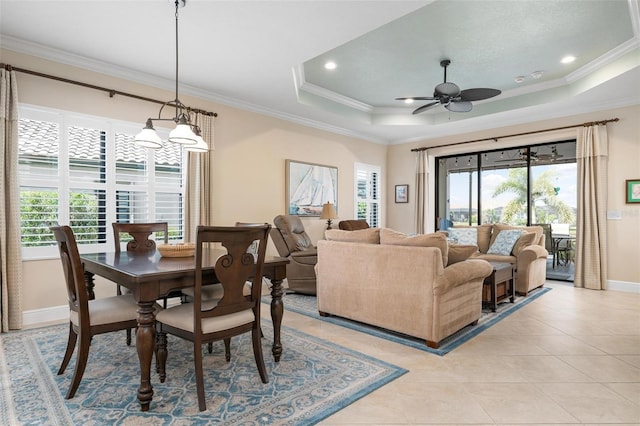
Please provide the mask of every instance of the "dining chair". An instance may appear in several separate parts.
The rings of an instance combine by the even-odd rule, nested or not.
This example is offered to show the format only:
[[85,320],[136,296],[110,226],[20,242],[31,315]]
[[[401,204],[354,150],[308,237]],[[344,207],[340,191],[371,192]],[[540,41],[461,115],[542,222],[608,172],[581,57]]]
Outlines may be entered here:
[[[213,284],[203,285],[201,292],[203,300],[216,300],[221,298],[223,293],[223,287],[218,283]],[[193,300],[194,294],[194,287],[182,288],[182,295],[190,300]],[[247,250],[247,252],[257,257],[257,250],[260,243],[256,240],[251,244]],[[243,222],[236,222],[234,226],[242,226],[259,227],[265,225],[265,223]],[[225,349],[225,358],[228,363],[230,360],[230,339],[224,339]],[[243,292],[245,296],[250,294],[251,290],[251,282],[247,280]],[[207,346],[208,353],[213,353],[213,345],[211,341]]]
[[[155,232],[156,239],[160,233],[163,235],[163,243],[168,243],[168,222],[144,223],[132,223],[114,222],[112,225],[114,236],[115,250],[116,254],[121,252],[121,234],[127,234],[129,239],[126,245],[126,251],[138,253],[153,252],[156,250],[156,240],[148,238]],[[129,346],[132,340],[131,328],[126,330],[126,344]],[[123,291],[121,286],[117,283],[117,295],[122,295]],[[180,296],[182,292],[169,293],[169,297],[173,297]],[[163,300],[163,307],[166,308],[167,304],[167,296]],[[128,289],[124,291],[128,294]]]
[[86,368],[92,337],[98,334],[134,328],[137,324],[137,312],[138,306],[132,295],[120,295],[92,300],[89,300],[84,277],[84,270],[73,231],[69,226],[52,226],[51,229],[56,239],[64,272],[70,312],[70,323],[67,347],[58,374],[63,374],[73,354],[79,336],[80,343],[78,347],[76,364],[70,386],[65,398],[70,399],[74,397]]
[[[198,226],[195,256],[195,277],[193,301],[164,310],[156,315],[159,337],[159,351],[166,350],[166,332],[193,342],[194,361],[199,410],[204,411],[206,407],[204,394],[203,361],[202,345],[214,341],[230,339],[231,337],[251,332],[254,357],[262,383],[269,383],[263,357],[261,341],[260,314],[263,266],[265,256],[267,239],[271,228],[269,224],[259,226],[245,226],[223,227]],[[211,243],[220,243],[227,252],[215,260],[214,270],[222,288],[222,297],[218,299],[202,299],[203,281],[203,264],[206,260],[207,253],[206,249]],[[257,256],[247,252],[249,247],[258,240]],[[161,372],[165,372],[166,354],[157,358],[162,359]],[[252,284],[250,293],[245,295],[245,284],[250,280]]]

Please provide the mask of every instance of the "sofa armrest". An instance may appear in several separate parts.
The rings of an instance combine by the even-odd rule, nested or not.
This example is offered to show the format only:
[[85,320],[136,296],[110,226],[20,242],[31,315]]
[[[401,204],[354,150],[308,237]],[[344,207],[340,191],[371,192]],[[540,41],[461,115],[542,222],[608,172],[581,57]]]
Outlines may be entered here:
[[479,259],[468,259],[464,261],[456,263],[445,268],[443,273],[438,279],[438,284],[433,288],[434,295],[441,295],[446,293],[451,289],[459,285],[467,283],[474,280],[483,279],[491,274],[493,269],[487,261]]
[[517,261],[519,264],[523,261],[529,263],[539,258],[544,258],[546,259],[548,255],[548,251],[542,246],[538,245],[531,245],[522,249],[517,257]]

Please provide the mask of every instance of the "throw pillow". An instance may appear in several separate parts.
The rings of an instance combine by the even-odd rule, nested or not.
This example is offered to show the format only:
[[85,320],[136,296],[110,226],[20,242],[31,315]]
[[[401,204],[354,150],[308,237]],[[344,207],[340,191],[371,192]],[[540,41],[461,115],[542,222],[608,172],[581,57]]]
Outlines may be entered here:
[[449,240],[454,243],[464,245],[472,245],[477,246],[477,237],[478,235],[477,228],[473,227],[467,228],[449,228],[447,231],[449,236]]
[[500,255],[509,256],[510,255],[517,240],[522,236],[525,231],[518,229],[512,229],[510,230],[504,230],[500,231],[496,237],[494,242],[488,250],[486,254],[496,254]]
[[504,230],[512,230],[517,229],[523,231],[530,232],[534,232],[537,237],[533,243],[534,244],[539,245],[541,236],[543,235],[543,228],[540,226],[515,226],[503,224],[493,224],[493,230],[491,238],[490,245],[492,245],[495,241],[495,239],[499,233]]
[[401,232],[386,228],[382,228],[380,231],[380,244],[409,246],[430,247],[434,247],[440,249],[444,268],[448,265],[448,243],[445,235],[441,233],[422,234],[412,235],[410,236]]
[[351,231],[335,229],[327,230],[325,232],[325,236],[326,240],[346,242],[353,242],[373,244],[380,244],[380,228],[368,228],[359,230]]
[[534,232],[525,232],[517,241],[512,250],[512,254],[515,256],[518,256],[522,249],[531,245],[532,245],[537,238],[537,234]]
[[478,247],[474,245],[449,244],[448,251],[448,262],[447,266],[463,261],[467,259],[474,253],[478,252]]

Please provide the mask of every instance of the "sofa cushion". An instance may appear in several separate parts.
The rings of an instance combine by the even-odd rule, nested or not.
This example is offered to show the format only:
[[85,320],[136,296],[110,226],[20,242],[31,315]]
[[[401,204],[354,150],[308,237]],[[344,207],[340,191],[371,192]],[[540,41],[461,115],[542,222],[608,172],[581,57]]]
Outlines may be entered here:
[[517,241],[526,231],[518,229],[512,229],[508,230],[503,230],[499,232],[494,241],[491,245],[486,254],[496,254],[503,255],[507,256],[511,254],[513,248]]
[[449,244],[448,249],[448,261],[447,266],[463,261],[467,260],[470,256],[478,251],[478,247],[474,245]]
[[328,240],[347,242],[353,242],[373,244],[380,244],[380,228],[368,228],[364,229],[351,231],[335,229],[325,230],[325,239]]
[[469,227],[459,228],[450,228],[447,230],[450,242],[457,244],[466,245],[472,245],[477,246],[477,242],[478,232],[476,227]]
[[538,245],[539,244],[543,234],[543,228],[539,226],[515,226],[503,224],[494,224],[492,233],[490,245],[492,245],[500,231],[505,230],[514,229],[518,229],[523,230],[529,232],[534,232],[537,236],[536,240],[532,244]]
[[470,259],[480,259],[492,262],[502,262],[511,263],[512,265],[516,265],[517,259],[515,256],[508,256],[496,254],[489,254],[477,252],[470,256]]
[[535,232],[526,232],[517,240],[517,241],[512,250],[512,254],[515,256],[518,256],[522,249],[531,245],[536,241],[538,237]]
[[380,231],[380,244],[387,245],[415,246],[424,247],[434,247],[440,249],[442,255],[443,267],[448,266],[448,244],[445,235],[440,233],[420,234],[410,236],[401,232],[386,228],[382,228]]

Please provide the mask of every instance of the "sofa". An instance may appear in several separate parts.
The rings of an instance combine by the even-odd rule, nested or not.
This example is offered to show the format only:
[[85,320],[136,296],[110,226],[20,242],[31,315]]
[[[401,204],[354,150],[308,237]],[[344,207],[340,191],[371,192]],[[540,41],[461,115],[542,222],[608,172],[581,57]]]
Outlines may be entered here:
[[[546,267],[548,252],[545,248],[545,235],[542,226],[512,226],[504,224],[486,224],[477,226],[458,226],[450,228],[446,231],[450,244],[469,245],[477,245],[477,251],[470,255],[470,258],[490,261],[511,263],[515,268],[515,285],[517,294],[525,296],[533,289],[544,286],[546,279]],[[513,245],[509,248],[508,243],[501,253],[497,238],[501,232],[505,238],[508,234],[512,239]]]
[[437,348],[442,340],[468,325],[476,324],[481,314],[483,280],[493,272],[490,263],[480,259],[449,259],[447,237],[439,233],[411,236],[385,228],[370,228],[356,231],[326,230],[324,239],[317,242],[318,261],[316,266],[318,310],[321,316],[335,315],[423,339],[429,347]]

